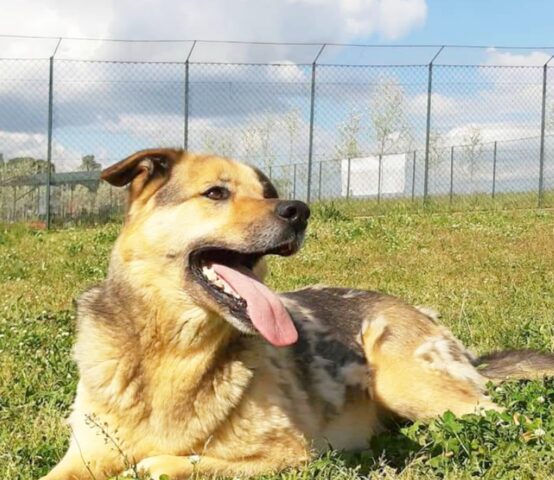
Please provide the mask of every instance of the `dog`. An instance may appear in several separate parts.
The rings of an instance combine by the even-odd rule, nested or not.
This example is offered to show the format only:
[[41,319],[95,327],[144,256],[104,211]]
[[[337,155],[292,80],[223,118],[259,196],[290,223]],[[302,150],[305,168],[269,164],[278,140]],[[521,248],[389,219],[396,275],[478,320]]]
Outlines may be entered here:
[[100,176],[113,186],[128,187],[129,202],[125,222],[113,249],[106,281],[86,291],[78,301],[78,325],[74,354],[80,377],[70,419],[71,437],[68,453],[43,480],[105,479],[126,471],[146,472],[157,480],[164,474],[175,480],[195,475],[251,476],[303,465],[324,449],[356,450],[366,448],[368,439],[383,430],[391,417],[426,421],[448,410],[460,415],[484,409],[500,409],[485,394],[485,382],[516,378],[536,378],[554,373],[554,355],[527,351],[498,353],[475,359],[446,327],[439,325],[432,310],[412,307],[399,299],[382,293],[343,288],[311,287],[278,295],[263,283],[266,255],[292,256],[302,245],[310,211],[304,202],[279,200],[276,188],[260,170],[229,159],[171,149],[142,150],[104,170]]

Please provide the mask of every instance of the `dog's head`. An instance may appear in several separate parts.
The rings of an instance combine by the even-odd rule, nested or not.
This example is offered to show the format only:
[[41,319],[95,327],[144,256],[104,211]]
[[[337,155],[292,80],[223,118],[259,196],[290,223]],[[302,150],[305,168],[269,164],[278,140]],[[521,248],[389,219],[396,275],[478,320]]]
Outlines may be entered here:
[[229,159],[213,156],[201,156],[170,149],[152,149],[138,152],[103,171],[102,178],[115,186],[129,185],[129,205],[125,225],[114,250],[117,268],[122,268],[133,284],[149,285],[169,299],[189,299],[205,310],[215,313],[241,331],[247,333],[259,332],[274,345],[286,345],[296,342],[296,329],[277,295],[262,283],[265,271],[264,256],[270,254],[288,256],[296,252],[302,244],[310,211],[304,202],[279,200],[276,189],[265,175],[256,169]]

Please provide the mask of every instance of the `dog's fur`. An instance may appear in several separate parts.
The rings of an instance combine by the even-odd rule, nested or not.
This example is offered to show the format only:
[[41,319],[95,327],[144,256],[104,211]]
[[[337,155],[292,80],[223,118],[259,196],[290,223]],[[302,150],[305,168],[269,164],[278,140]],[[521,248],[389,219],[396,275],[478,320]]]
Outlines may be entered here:
[[[44,480],[105,479],[132,467],[150,472],[154,479],[165,473],[174,479],[188,478],[191,474],[254,475],[300,465],[328,446],[338,449],[363,449],[371,436],[383,429],[390,416],[426,420],[449,410],[457,414],[475,412],[477,408],[498,409],[483,393],[487,378],[528,377],[554,373],[554,355],[521,352],[485,357],[484,368],[445,327],[438,325],[432,311],[411,306],[394,297],[374,292],[336,288],[312,287],[281,295],[297,327],[299,339],[292,347],[276,348],[239,322],[228,309],[214,301],[191,275],[188,266],[190,251],[206,245],[250,252],[270,248],[281,239],[287,226],[274,213],[279,201],[270,181],[257,170],[225,158],[200,156],[166,148],[141,151],[104,171],[102,177],[114,185],[129,185],[129,208],[125,224],[113,250],[107,280],[84,293],[78,303],[78,332],[74,355],[81,375],[70,421],[72,442],[66,455]],[[222,202],[204,197],[201,193],[218,184],[228,186],[232,197]],[[298,249],[304,232],[297,232],[293,242]],[[263,277],[263,259],[254,268]]]

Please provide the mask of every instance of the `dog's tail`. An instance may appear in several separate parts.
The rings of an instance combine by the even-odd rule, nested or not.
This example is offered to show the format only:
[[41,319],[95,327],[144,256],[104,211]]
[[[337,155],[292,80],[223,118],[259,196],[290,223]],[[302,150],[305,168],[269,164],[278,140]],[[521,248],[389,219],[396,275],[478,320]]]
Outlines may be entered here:
[[554,377],[554,354],[548,353],[542,353],[531,350],[508,350],[487,354],[480,357],[476,360],[475,365],[480,373],[487,378],[495,383],[512,379],[539,379],[545,377]]

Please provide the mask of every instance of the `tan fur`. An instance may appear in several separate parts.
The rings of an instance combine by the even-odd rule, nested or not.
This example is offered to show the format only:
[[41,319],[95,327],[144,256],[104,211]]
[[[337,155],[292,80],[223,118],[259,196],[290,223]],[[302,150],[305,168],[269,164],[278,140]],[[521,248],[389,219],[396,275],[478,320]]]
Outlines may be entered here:
[[[366,363],[345,363],[333,371],[334,363],[307,350],[302,354],[313,361],[314,374],[306,385],[292,348],[276,349],[257,336],[244,335],[225,319],[225,314],[190,277],[183,276],[185,260],[192,248],[219,242],[230,248],[247,249],[271,240],[280,227],[273,214],[278,200],[267,196],[259,176],[252,168],[221,157],[192,155],[162,148],[138,153],[104,172],[103,177],[115,185],[129,184],[130,203],[126,222],[114,246],[107,281],[85,293],[79,301],[75,358],[81,375],[70,419],[71,441],[67,454],[44,480],[106,479],[136,465],[156,478],[165,473],[174,479],[189,478],[193,473],[249,476],[301,465],[312,457],[314,451],[329,448],[362,448],[368,437],[380,431],[387,412],[413,419],[428,419],[449,409],[459,414],[495,407],[483,394],[484,379],[472,365],[472,358],[446,328],[437,325],[423,309],[417,310],[392,297],[357,291],[334,293],[323,288],[298,293],[300,299],[316,294],[361,306],[351,317]],[[303,321],[305,334],[311,338],[317,351],[335,351],[340,344],[314,311],[289,298],[285,305]],[[233,192],[229,202],[214,202],[201,195],[208,187],[224,184]],[[262,261],[256,268],[260,277],[265,274],[266,265]],[[353,357],[357,352],[354,333],[351,348]]]
[[479,408],[498,409],[484,394],[484,390],[486,379],[479,374],[471,363],[471,356],[446,328],[438,325],[429,317],[417,309],[391,301],[383,304],[377,317],[363,324],[361,338],[366,356],[374,371],[372,388],[377,402],[387,409],[405,418],[416,420],[429,419],[437,416],[449,410],[458,415],[473,413]]

